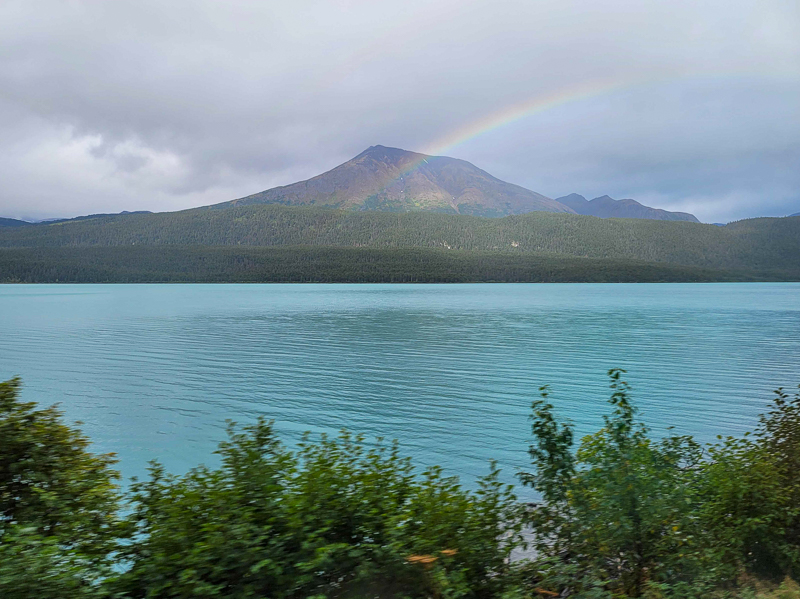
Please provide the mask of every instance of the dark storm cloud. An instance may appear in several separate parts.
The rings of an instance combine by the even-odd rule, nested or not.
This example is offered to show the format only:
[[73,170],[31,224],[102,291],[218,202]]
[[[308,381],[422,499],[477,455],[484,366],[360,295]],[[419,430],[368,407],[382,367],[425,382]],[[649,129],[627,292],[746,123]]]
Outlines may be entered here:
[[724,220],[762,214],[784,214],[800,210],[800,10],[797,3],[589,1],[395,2],[146,2],[5,1],[0,10],[0,215],[42,217],[128,209],[170,210],[221,201],[317,174],[378,143],[422,150],[504,108],[598,81],[613,82],[608,92],[584,96],[493,129],[444,151],[471,161],[502,178],[553,196],[570,193],[632,197],[664,208],[692,210],[703,220]]

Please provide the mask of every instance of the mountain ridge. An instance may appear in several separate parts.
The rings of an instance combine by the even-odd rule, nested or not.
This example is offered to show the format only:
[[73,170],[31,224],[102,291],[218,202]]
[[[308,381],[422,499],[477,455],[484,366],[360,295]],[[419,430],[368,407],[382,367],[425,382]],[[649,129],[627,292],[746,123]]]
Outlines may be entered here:
[[572,209],[548,197],[520,186],[503,181],[464,160],[442,156],[433,156],[376,144],[335,168],[306,180],[270,189],[237,199],[210,206],[215,209],[254,204],[279,204],[293,206],[313,206],[355,210],[372,210],[392,212],[426,211],[496,217],[539,211],[573,213]]
[[699,223],[700,222],[693,214],[682,212],[673,212],[646,206],[632,199],[616,200],[607,195],[588,200],[582,195],[573,193],[555,200],[571,208],[578,214],[603,218],[627,218],[657,220],[682,221]]

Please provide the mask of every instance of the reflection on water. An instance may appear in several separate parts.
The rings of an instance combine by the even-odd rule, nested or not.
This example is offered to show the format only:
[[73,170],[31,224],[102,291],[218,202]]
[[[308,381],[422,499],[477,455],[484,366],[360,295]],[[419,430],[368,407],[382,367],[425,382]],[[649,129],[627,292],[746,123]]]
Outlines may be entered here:
[[624,367],[646,421],[659,433],[669,426],[709,441],[717,434],[738,434],[752,427],[775,387],[800,384],[800,284],[476,285],[45,285],[0,286],[0,378],[22,375],[25,399],[47,403],[60,402],[70,418],[80,419],[100,450],[118,452],[124,475],[141,475],[148,460],[158,457],[174,472],[210,460],[226,418],[245,423],[262,414],[277,420],[277,430],[291,443],[304,431],[333,432],[343,427],[399,440],[420,465],[439,463],[468,480],[487,471],[488,459],[496,458],[509,476],[526,464],[529,404],[540,385],[551,384],[554,401],[582,435],[597,426],[607,406],[606,370],[614,366]]

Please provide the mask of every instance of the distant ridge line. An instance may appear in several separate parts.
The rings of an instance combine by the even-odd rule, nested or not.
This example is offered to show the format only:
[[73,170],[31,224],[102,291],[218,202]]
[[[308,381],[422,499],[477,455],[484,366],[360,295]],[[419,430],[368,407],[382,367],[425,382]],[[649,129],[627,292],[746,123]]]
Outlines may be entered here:
[[607,195],[588,200],[583,196],[574,193],[556,200],[574,209],[575,213],[603,218],[632,218],[639,219],[685,221],[698,223],[700,222],[693,214],[682,212],[673,212],[646,206],[632,199],[616,200]]

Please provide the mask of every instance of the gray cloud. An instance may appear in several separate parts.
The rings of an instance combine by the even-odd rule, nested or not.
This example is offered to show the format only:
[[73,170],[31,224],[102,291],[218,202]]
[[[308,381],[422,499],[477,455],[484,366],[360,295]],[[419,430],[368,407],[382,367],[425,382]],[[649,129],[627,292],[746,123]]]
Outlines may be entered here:
[[[800,7],[794,0],[765,2],[588,0],[345,2],[183,1],[81,2],[5,0],[0,13],[0,216],[48,217],[127,209],[172,210],[230,199],[317,174],[378,143],[419,150],[431,147],[470,161],[504,179],[552,196],[570,193],[632,197],[658,207],[693,211],[704,221],[722,221],[756,215],[779,215],[800,211]],[[606,92],[577,94],[572,100],[485,131],[453,146],[436,142],[461,131],[480,131],[471,125],[508,107],[588,86],[600,81]]]

